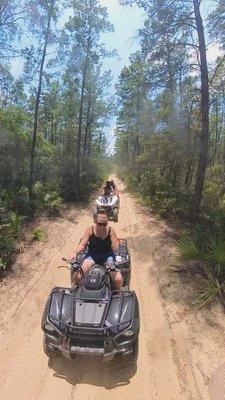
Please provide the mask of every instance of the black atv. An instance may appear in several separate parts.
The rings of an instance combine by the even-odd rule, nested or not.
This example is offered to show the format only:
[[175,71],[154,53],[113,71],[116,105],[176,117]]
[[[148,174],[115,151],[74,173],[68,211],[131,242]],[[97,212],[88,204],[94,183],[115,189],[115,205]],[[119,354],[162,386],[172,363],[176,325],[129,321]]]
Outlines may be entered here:
[[[45,354],[49,357],[59,353],[68,358],[73,358],[77,355],[97,355],[109,360],[115,357],[119,357],[129,362],[135,363],[138,355],[139,315],[139,310],[138,301],[135,292],[129,290],[127,286],[120,290],[113,290],[109,272],[117,268],[117,264],[108,266],[94,265],[82,278],[80,284],[72,288],[66,288],[58,287],[54,288],[50,294],[46,304],[42,320],[42,329],[44,333],[43,345]],[[70,267],[73,271],[78,269],[82,274],[82,270],[77,260],[72,260]]]

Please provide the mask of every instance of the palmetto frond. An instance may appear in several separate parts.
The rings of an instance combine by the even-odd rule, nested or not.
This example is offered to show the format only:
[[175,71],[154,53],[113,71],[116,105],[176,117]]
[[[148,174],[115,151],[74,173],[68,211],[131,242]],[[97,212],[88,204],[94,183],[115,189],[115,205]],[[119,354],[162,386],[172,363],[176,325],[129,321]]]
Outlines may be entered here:
[[193,240],[186,238],[179,238],[176,244],[177,251],[177,255],[179,260],[184,261],[197,260],[202,259],[202,252],[200,248]]
[[207,267],[205,271],[206,273],[205,285],[204,287],[200,292],[200,293],[195,302],[195,304],[199,309],[205,307],[218,297],[225,297],[225,280],[221,283],[216,279],[213,272],[208,268]]
[[225,238],[221,236],[214,236],[209,239],[203,246],[204,246],[204,252],[205,258],[208,262],[213,263],[217,265],[224,265],[225,267]]
[[204,286],[196,300],[195,305],[199,308],[205,307],[218,297],[223,301],[225,298],[225,238],[222,236],[216,235],[218,236],[213,236],[199,246],[193,239],[181,238],[177,241],[176,248],[177,246],[178,259],[181,261],[187,261],[194,260],[202,262],[201,267],[202,275],[204,279]]
[[10,232],[13,237],[18,237],[19,231],[21,230],[23,217],[15,212],[10,212],[8,218],[8,222],[7,220],[8,227]]

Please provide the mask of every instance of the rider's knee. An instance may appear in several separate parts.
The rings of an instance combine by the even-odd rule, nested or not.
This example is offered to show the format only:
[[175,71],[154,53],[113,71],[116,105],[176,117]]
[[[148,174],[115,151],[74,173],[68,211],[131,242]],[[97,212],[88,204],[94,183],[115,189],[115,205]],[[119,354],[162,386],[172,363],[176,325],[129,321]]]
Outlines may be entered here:
[[81,279],[81,273],[77,271],[76,270],[73,274],[72,279],[74,283],[79,283]]
[[118,272],[114,275],[114,279],[113,279],[115,284],[119,286],[122,286],[123,285],[123,281],[122,274],[119,272]]

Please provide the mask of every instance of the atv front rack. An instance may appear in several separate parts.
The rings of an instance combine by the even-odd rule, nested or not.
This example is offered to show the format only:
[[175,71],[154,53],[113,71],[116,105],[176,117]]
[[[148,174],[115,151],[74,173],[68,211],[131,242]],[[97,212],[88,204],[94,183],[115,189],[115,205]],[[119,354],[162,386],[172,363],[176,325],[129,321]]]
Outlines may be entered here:
[[[73,289],[61,288],[57,287],[52,290],[49,304],[47,310],[47,323],[50,323],[58,333],[62,335],[67,337],[71,334],[75,333],[77,334],[86,332],[87,333],[99,335],[106,335],[111,333],[115,336],[121,333],[121,331],[130,326],[134,318],[135,304],[134,300],[132,303],[131,317],[126,320],[121,322],[124,302],[128,297],[133,297],[134,292],[128,291],[115,291],[111,294],[110,298],[106,300],[93,299],[79,299],[75,297],[75,293]],[[101,321],[98,325],[79,323],[79,324],[75,322],[75,305],[77,302],[98,303],[105,304],[105,311],[102,317]],[[118,323],[114,324],[106,325],[107,321],[107,316],[111,302],[112,298],[112,296],[114,300],[116,298],[121,299],[119,312]],[[71,311],[70,313],[71,317],[69,322],[63,321],[63,304],[64,296],[72,296],[71,305]],[[54,316],[50,313],[53,295],[56,292],[61,294],[60,302],[58,305],[59,314],[58,318]]]

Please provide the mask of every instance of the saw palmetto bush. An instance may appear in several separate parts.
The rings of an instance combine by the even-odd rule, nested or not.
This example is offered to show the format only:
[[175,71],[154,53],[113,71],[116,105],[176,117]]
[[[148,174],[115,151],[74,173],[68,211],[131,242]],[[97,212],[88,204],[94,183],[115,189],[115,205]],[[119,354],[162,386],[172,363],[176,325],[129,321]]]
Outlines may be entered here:
[[14,211],[10,212],[8,217],[7,224],[8,231],[12,236],[12,237],[17,239],[19,236],[22,226],[23,217],[16,212],[12,212]]
[[46,212],[50,216],[56,215],[59,211],[60,206],[62,201],[57,191],[58,190],[54,190],[54,186],[51,187],[50,185],[45,185],[41,182],[37,181],[34,186],[35,200],[35,209],[39,212],[41,213]]
[[[219,298],[223,305],[225,305],[225,237],[221,235],[216,235],[201,243],[200,244],[190,239],[184,238],[180,238],[176,244],[179,261],[183,262],[192,261],[199,261],[200,268],[203,278],[203,285],[199,292],[195,303],[198,308],[201,308],[206,306],[213,301]],[[196,272],[199,272],[199,268],[196,268]]]
[[6,234],[0,233],[0,276],[3,269],[4,271],[10,264],[12,260],[13,252],[13,240],[10,236],[6,236]]
[[43,207],[47,212],[49,216],[53,216],[58,214],[61,203],[62,202],[57,191],[52,191],[50,192],[45,194],[43,200]]
[[37,228],[39,227],[32,229],[31,233],[32,237],[33,242],[34,241],[38,241],[40,242],[45,240],[46,236],[46,232],[41,228]]

